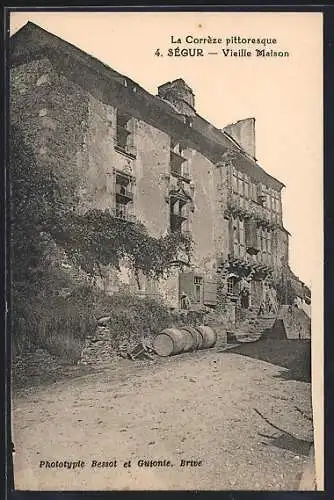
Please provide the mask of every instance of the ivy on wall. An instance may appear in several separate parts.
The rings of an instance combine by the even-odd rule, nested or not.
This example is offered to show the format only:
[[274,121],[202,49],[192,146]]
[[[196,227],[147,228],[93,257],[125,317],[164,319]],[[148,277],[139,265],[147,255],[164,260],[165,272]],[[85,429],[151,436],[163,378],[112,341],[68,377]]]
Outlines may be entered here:
[[72,261],[78,265],[91,276],[98,274],[102,275],[101,266],[111,266],[119,270],[121,262],[126,261],[138,280],[139,272],[150,278],[159,279],[168,275],[171,268],[177,266],[182,267],[187,263],[175,261],[179,252],[186,255],[189,263],[192,252],[192,241],[190,237],[181,233],[168,233],[158,238],[151,236],[144,225],[139,222],[130,222],[115,218],[108,210],[104,211],[93,209],[81,214],[69,211],[61,222],[50,226],[50,230],[54,239],[65,251]]
[[150,235],[145,226],[139,222],[130,222],[116,218],[108,211],[92,209],[80,214],[76,209],[77,200],[73,181],[46,161],[42,163],[37,161],[33,150],[27,145],[19,129],[13,126],[11,130],[10,145],[10,172],[12,192],[11,201],[11,242],[13,278],[14,286],[20,282],[28,291],[36,280],[36,288],[40,288],[46,273],[45,262],[51,243],[55,243],[64,250],[70,260],[91,276],[102,275],[101,268],[108,265],[119,270],[121,262],[126,261],[134,272],[139,286],[139,273],[148,277],[158,279],[167,275],[172,267],[183,267],[184,263],[177,260],[179,253],[183,254],[189,263],[192,252],[192,241],[189,236],[179,233],[169,233],[157,238]]

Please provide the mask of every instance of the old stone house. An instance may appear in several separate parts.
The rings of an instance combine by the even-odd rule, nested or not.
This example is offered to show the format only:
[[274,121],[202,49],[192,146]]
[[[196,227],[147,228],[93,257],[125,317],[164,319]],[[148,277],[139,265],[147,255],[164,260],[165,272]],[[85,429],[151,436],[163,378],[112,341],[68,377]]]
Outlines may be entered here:
[[[113,215],[131,222],[136,219],[144,223],[152,235],[158,236],[170,231],[189,231],[195,242],[194,258],[187,272],[177,272],[163,283],[153,283],[143,279],[142,293],[162,295],[172,307],[179,307],[182,294],[186,293],[193,305],[259,308],[267,284],[278,279],[289,258],[289,234],[283,226],[281,192],[285,185],[264,171],[255,158],[255,120],[251,117],[219,130],[198,114],[193,90],[181,79],[161,84],[156,96],[149,93],[128,77],[120,74],[74,46],[29,22],[11,38],[10,69],[10,122],[17,125],[41,162],[46,159],[76,184],[82,207],[109,209]],[[111,293],[123,286],[134,288],[135,284],[125,269],[120,275],[108,271],[102,284],[107,292]]]

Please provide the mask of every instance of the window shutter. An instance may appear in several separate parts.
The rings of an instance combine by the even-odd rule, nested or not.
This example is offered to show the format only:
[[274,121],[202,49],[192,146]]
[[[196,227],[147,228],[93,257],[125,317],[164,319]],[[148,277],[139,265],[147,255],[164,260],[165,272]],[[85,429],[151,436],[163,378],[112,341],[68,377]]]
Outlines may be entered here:
[[209,280],[204,280],[204,294],[203,292],[204,298],[204,305],[216,305],[217,303],[217,283],[213,281]]
[[194,294],[194,274],[193,270],[188,272],[184,272],[179,274],[179,296],[181,297],[184,292],[187,296],[188,296],[192,303],[195,299]]

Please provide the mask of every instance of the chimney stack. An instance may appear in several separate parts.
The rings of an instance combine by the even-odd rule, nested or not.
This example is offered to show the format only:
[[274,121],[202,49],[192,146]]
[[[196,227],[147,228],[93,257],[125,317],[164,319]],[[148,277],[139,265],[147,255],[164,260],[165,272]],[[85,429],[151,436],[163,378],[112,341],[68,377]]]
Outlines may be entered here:
[[241,147],[248,155],[255,159],[255,118],[245,118],[247,119],[240,120],[235,123],[226,126],[223,130],[225,132],[233,138]]
[[195,106],[195,101],[193,92],[191,88],[185,83],[183,79],[177,79],[171,82],[168,82],[158,87],[158,96],[165,100],[169,102],[176,108],[179,113],[189,117],[196,115]]

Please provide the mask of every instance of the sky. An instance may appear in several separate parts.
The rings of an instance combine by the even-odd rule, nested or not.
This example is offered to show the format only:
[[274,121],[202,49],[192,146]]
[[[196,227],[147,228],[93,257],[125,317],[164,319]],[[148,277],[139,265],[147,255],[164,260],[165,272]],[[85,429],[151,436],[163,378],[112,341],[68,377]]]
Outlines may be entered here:
[[[322,265],[322,241],[323,237],[322,214],[323,125],[322,92],[322,15],[318,13],[189,13],[49,12],[11,12],[10,21],[10,34],[14,33],[29,20],[82,49],[138,83],[152,94],[156,94],[158,85],[182,77],[193,90],[197,113],[219,128],[248,117],[256,117],[256,156],[259,163],[267,172],[282,181],[286,186],[282,193],[284,225],[290,233],[290,263],[293,271],[304,281],[312,287]],[[260,45],[230,43],[227,48],[225,39],[237,37],[268,39],[266,49],[289,51],[289,57],[255,57],[254,48],[264,48]],[[177,48],[202,48],[206,51],[219,51],[219,55],[206,55],[202,57],[168,57],[167,50]],[[223,38],[223,45],[193,44],[186,43],[186,36],[201,38]],[[254,53],[251,57],[223,57],[221,48],[245,49]],[[172,35],[174,39],[181,38],[182,44],[171,43]],[[158,57],[154,54],[158,48],[164,56]],[[276,44],[270,44],[269,39],[276,39]]]

